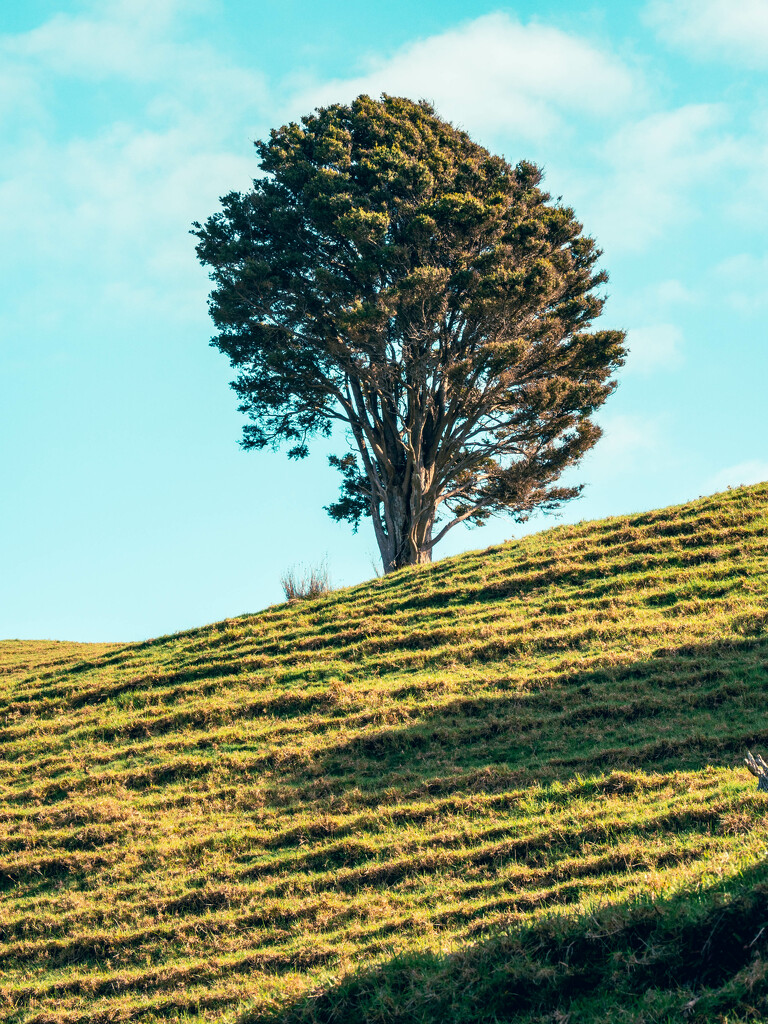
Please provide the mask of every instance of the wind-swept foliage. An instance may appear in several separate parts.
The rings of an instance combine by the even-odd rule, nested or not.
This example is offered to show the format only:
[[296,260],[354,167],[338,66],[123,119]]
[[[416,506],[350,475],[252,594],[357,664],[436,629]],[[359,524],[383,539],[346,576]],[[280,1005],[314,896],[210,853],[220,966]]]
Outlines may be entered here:
[[234,387],[251,422],[244,428],[244,446],[257,449],[287,441],[291,458],[305,457],[312,435],[330,435],[335,422],[347,429],[351,450],[330,460],[342,473],[341,496],[328,510],[332,517],[356,524],[371,516],[385,569],[431,560],[432,548],[460,521],[479,522],[504,511],[522,521],[536,508],[553,509],[580,489],[556,485],[561,473],[593,446],[601,433],[590,417],[615,387],[609,376],[623,361],[623,332],[589,330],[605,303],[598,290],[607,278],[596,266],[600,253],[570,210],[540,190],[541,170],[526,161],[514,167],[438,117],[428,104],[385,96],[379,102],[362,95],[349,106],[334,105],[271,132],[269,141],[256,143],[263,175],[249,192],[225,195],[221,211],[195,227],[198,254],[216,282],[209,307],[219,332],[213,342],[239,371]]

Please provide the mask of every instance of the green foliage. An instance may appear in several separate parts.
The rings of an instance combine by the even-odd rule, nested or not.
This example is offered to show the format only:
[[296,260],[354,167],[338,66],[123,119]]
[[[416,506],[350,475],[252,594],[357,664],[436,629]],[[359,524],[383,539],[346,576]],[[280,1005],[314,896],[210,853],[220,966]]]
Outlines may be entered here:
[[330,435],[334,422],[346,427],[353,451],[330,460],[342,473],[342,496],[326,510],[337,520],[371,516],[386,570],[431,559],[432,547],[458,522],[482,523],[489,515],[507,513],[523,521],[534,508],[555,508],[579,490],[555,486],[559,476],[594,444],[601,433],[590,417],[613,390],[611,375],[623,360],[623,331],[590,331],[605,302],[599,291],[607,276],[596,267],[600,253],[569,208],[554,204],[540,188],[541,172],[531,163],[508,164],[441,119],[428,104],[385,96],[379,102],[362,95],[349,106],[336,104],[276,130],[257,146],[263,173],[249,192],[224,196],[221,211],[195,227],[198,254],[215,282],[210,308],[218,333],[213,342],[239,371],[233,386],[250,421],[244,430],[245,448],[287,444],[291,458],[306,457],[313,434]]
[[745,748],[768,749],[768,484],[669,509],[556,529],[490,550],[399,572],[361,586],[135,645],[86,645],[4,641],[0,646],[0,1017],[16,1024],[124,1021],[493,1021],[605,1024],[609,1021],[742,1021],[766,1019],[768,798],[740,764]]

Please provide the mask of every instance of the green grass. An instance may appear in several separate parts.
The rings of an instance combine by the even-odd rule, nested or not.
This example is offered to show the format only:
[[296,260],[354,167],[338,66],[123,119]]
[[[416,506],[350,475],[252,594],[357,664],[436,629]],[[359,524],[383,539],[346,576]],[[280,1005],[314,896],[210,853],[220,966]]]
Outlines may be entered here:
[[357,587],[137,645],[0,642],[0,1018],[8,1022],[214,1021],[268,1022],[449,1022],[768,1021],[768,800],[740,764],[746,747],[768,748],[768,484],[649,513],[554,529],[510,544],[400,573]]

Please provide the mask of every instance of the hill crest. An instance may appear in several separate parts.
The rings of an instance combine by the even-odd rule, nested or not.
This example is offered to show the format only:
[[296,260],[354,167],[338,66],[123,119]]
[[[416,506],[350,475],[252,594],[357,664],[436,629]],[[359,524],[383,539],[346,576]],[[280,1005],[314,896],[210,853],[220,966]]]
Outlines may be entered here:
[[[739,1014],[761,996],[762,937],[724,972],[682,970],[691,935],[727,919],[722,948],[768,913],[764,898],[765,798],[738,764],[746,746],[768,746],[768,518],[768,485],[762,484],[643,514],[556,528],[506,545],[401,572],[309,602],[298,602],[139,644],[76,645],[7,641],[0,644],[0,880],[0,954],[7,1019],[19,1022],[188,1019],[553,1020],[554,1011],[592,1022],[616,1012],[582,981],[568,988],[555,967],[569,940],[604,985],[612,957],[624,963],[624,1005],[646,998],[645,976],[669,1020],[693,999]],[[666,927],[667,968],[641,973],[637,943],[650,941],[651,919]],[[537,1004],[521,994],[535,974],[546,993]],[[598,920],[603,962],[584,938]],[[474,1018],[461,991],[476,994]]]

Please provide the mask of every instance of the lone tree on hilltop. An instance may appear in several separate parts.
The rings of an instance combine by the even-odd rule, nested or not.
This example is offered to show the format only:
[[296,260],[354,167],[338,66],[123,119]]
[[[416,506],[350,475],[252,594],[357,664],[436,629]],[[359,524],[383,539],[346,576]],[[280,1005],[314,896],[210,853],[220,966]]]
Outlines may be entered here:
[[259,449],[288,442],[290,458],[304,458],[312,435],[330,436],[334,422],[345,425],[350,450],[329,460],[343,475],[340,497],[326,509],[335,520],[372,519],[385,570],[430,561],[434,545],[462,520],[477,524],[502,511],[523,522],[535,509],[554,510],[582,488],[555,486],[559,476],[597,442],[601,431],[590,417],[616,387],[610,375],[624,361],[623,331],[588,329],[605,304],[597,290],[608,278],[596,266],[600,252],[572,213],[540,189],[541,171],[529,162],[510,165],[437,116],[429,104],[385,95],[379,102],[363,94],[350,105],[333,105],[271,132],[269,141],[256,143],[263,172],[249,192],[225,195],[222,210],[194,228],[199,259],[212,269],[211,313],[219,333],[212,341],[239,371],[233,386],[250,421],[244,428],[243,447]]

